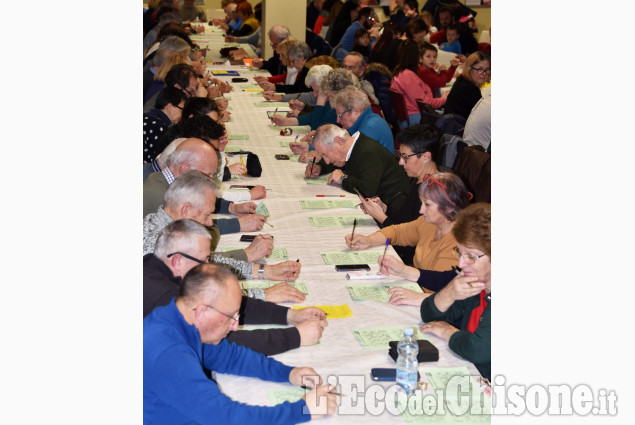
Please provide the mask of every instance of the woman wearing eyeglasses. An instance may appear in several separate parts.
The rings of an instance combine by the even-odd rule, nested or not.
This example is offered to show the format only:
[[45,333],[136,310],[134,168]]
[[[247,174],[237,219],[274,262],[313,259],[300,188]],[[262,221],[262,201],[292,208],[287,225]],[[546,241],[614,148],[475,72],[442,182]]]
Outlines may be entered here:
[[447,98],[444,110],[444,114],[457,114],[462,116],[467,119],[472,109],[481,98],[480,86],[489,81],[491,72],[491,64],[489,55],[483,52],[477,51],[468,56],[464,63],[461,75],[456,80]]
[[[490,204],[476,203],[459,212],[452,232],[457,243],[454,252],[458,258],[462,276],[457,276],[442,290],[423,300],[420,310],[422,319],[425,323],[420,329],[424,332],[429,332],[443,339],[448,340],[450,349],[463,358],[474,363],[481,374],[487,379],[491,379],[491,250],[491,213]],[[460,327],[457,328],[450,324],[460,320]]]
[[[415,246],[413,261],[414,268],[410,267],[407,275],[398,273],[399,269],[393,263],[403,264],[393,257],[379,258],[383,270],[403,277],[410,280],[418,280],[420,274],[417,269],[439,272],[451,271],[452,267],[457,265],[456,259],[450,250],[457,245],[451,232],[456,217],[459,211],[468,205],[472,197],[466,188],[460,177],[452,173],[438,173],[430,175],[423,176],[419,189],[419,194],[422,202],[420,210],[421,216],[414,221],[385,227],[379,231],[369,236],[358,235],[346,235],[347,245],[353,250],[361,250],[376,246],[384,245],[388,237],[392,245]],[[419,284],[431,290],[441,289],[424,282]],[[391,299],[391,304],[402,304],[396,300]]]

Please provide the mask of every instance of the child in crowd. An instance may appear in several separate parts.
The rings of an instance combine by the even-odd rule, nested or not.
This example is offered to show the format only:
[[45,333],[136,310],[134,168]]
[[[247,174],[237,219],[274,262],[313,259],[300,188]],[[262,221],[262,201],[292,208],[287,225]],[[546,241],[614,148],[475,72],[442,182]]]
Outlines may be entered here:
[[421,79],[425,83],[433,89],[445,87],[447,83],[451,81],[455,73],[460,61],[458,56],[450,60],[451,65],[449,69],[445,69],[445,65],[441,65],[436,71],[437,65],[436,61],[438,52],[436,47],[429,43],[425,42],[420,45],[419,51],[420,57],[420,63],[417,74]]
[[404,40],[397,51],[398,64],[393,71],[393,79],[390,88],[402,94],[404,98],[408,115],[408,119],[398,123],[401,129],[405,128],[411,125],[419,124],[421,117],[416,101],[417,99],[421,99],[425,103],[430,104],[433,108],[438,109],[442,108],[445,104],[448,93],[444,93],[440,98],[434,98],[432,91],[429,86],[422,81],[416,74],[419,64],[419,51],[417,43],[411,40]]
[[365,29],[358,29],[354,35],[354,41],[352,45],[351,51],[358,52],[364,56],[364,61],[368,63],[368,57],[370,53],[370,45],[371,39],[369,31]]
[[459,55],[461,54],[461,46],[458,40],[459,38],[458,26],[455,24],[450,24],[446,29],[447,42],[441,44],[440,49],[444,51],[451,52],[455,53]]
[[419,15],[428,26],[428,33],[423,41],[430,42],[430,35],[435,33],[439,30],[433,25],[433,17],[431,13],[427,11],[423,10]]

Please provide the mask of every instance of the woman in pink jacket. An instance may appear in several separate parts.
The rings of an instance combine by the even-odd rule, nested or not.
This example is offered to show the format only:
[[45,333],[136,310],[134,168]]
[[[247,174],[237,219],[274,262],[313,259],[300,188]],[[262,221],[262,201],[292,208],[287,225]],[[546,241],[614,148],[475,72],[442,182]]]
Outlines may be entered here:
[[434,98],[431,88],[418,77],[417,73],[419,65],[419,51],[416,41],[405,40],[399,47],[397,55],[399,61],[393,72],[394,76],[391,85],[391,89],[400,93],[404,96],[408,115],[408,121],[399,122],[400,128],[405,128],[411,125],[419,124],[421,117],[418,107],[416,103],[416,99],[420,99],[429,104],[436,109],[440,108],[446,103],[447,92],[441,98]]

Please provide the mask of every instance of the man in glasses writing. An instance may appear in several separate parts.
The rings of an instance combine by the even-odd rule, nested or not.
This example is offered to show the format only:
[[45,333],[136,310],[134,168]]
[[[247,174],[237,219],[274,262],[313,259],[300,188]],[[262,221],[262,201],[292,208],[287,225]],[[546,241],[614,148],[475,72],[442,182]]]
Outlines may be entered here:
[[[335,411],[336,404],[335,394],[330,393],[327,385],[321,385],[321,379],[314,369],[307,367],[291,367],[241,346],[228,342],[225,337],[238,326],[241,302],[241,291],[237,279],[221,265],[201,264],[190,270],[184,277],[179,295],[166,306],[155,309],[144,321],[143,387],[144,411],[144,423],[156,423],[243,424],[248,423],[261,424],[268,423],[287,424],[303,422]],[[204,368],[215,372],[246,376],[279,382],[289,382],[294,385],[304,385],[313,389],[302,399],[293,403],[285,403],[271,407],[255,406],[239,403],[222,393],[217,383],[206,376]]]

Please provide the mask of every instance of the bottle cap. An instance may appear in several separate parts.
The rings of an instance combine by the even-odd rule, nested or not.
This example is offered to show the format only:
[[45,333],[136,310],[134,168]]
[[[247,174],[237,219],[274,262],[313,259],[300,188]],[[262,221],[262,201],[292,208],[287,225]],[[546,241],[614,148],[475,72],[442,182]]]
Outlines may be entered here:
[[407,336],[413,336],[414,332],[412,328],[404,328],[404,335]]

